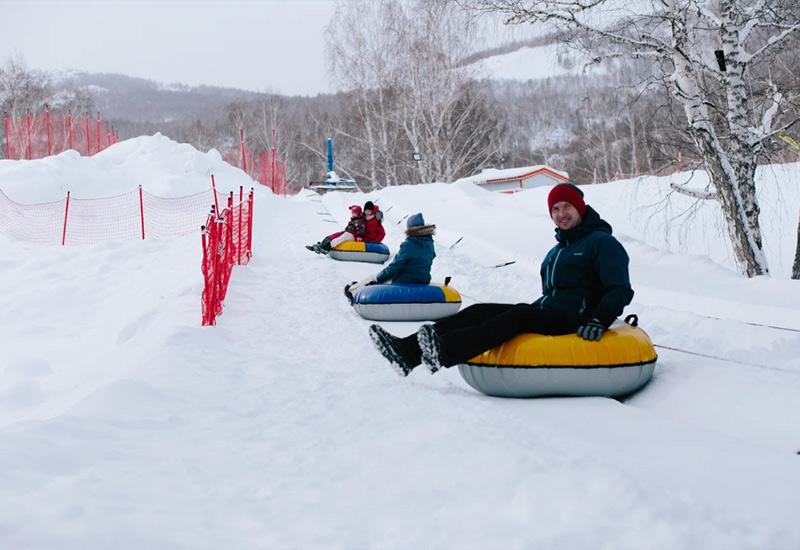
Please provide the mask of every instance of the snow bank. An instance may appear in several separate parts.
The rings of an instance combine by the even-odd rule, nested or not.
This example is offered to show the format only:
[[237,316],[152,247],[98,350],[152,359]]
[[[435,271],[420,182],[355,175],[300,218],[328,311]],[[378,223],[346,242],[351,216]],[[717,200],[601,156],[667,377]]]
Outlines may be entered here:
[[203,154],[188,144],[179,144],[160,134],[122,141],[90,157],[82,157],[75,151],[67,151],[58,155],[32,161],[20,161],[0,160],[0,188],[13,200],[19,203],[29,204],[62,200],[69,189],[73,198],[94,198],[112,196],[128,192],[141,185],[147,192],[164,197],[184,196],[206,190],[211,187],[210,175],[214,173],[219,192],[226,193],[243,185],[246,189],[255,185],[254,181],[241,171],[224,162],[216,149]]

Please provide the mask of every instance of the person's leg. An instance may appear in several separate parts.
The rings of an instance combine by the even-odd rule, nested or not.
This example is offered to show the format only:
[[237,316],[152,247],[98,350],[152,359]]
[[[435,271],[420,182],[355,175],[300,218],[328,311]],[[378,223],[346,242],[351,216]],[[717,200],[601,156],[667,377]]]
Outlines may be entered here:
[[453,330],[465,328],[481,324],[487,320],[513,309],[517,305],[513,304],[487,303],[483,303],[470,306],[449,317],[440,320],[433,323],[438,334],[445,334]]
[[[392,335],[378,325],[371,325],[370,330],[370,335],[377,348],[386,359],[395,366],[396,370],[403,375],[407,375],[422,362],[422,357],[417,333],[413,333],[406,337],[402,338]],[[488,319],[514,308],[514,304],[475,304],[464,309],[454,315],[436,322],[435,326],[437,331],[443,334],[456,329],[479,325]]]
[[437,352],[429,355],[438,355],[437,359],[441,366],[450,367],[464,362],[511,339],[520,333],[535,333],[551,335],[567,334],[576,331],[575,323],[561,313],[527,304],[517,304],[511,308],[480,323],[468,327],[458,328],[440,333],[437,326],[433,325],[434,333],[427,332],[428,349]]
[[307,245],[306,248],[311,251],[315,252],[319,254],[326,254],[330,250],[330,246],[331,240],[335,238],[340,236],[343,232],[337,232],[323,238],[322,240],[312,245]]
[[339,236],[331,240],[328,246],[328,250],[335,248],[340,244],[347,241],[352,241],[356,238],[349,232],[342,232]]

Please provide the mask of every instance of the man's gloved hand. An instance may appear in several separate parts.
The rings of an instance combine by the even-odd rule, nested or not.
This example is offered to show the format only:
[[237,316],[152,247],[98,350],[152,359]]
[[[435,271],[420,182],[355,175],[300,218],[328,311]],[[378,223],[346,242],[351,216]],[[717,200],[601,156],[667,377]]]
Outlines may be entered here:
[[593,341],[599,341],[603,335],[605,328],[596,318],[594,318],[580,326],[577,330],[577,335],[586,340]]
[[374,275],[359,281],[351,284],[348,288],[349,292],[353,294],[360,289],[371,284],[375,283]]

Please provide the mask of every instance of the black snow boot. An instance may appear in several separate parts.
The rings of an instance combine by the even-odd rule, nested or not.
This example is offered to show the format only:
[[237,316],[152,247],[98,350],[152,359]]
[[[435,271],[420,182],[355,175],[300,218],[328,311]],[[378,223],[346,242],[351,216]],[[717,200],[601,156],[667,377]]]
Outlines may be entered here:
[[431,374],[435,373],[444,366],[442,360],[442,344],[441,339],[436,332],[434,325],[428,324],[420,327],[417,333],[417,338],[422,356],[422,361],[428,368]]
[[419,364],[419,361],[415,361],[413,355],[413,350],[404,349],[405,347],[402,339],[392,335],[376,324],[372,324],[369,329],[369,334],[376,347],[379,351],[390,363],[394,369],[400,376],[405,377]]
[[305,248],[310,251],[315,252],[317,252],[317,250],[319,246],[320,243],[318,242],[312,245],[306,245]]
[[328,237],[326,237],[316,245],[317,249],[316,251],[321,254],[327,254],[331,249],[331,239]]
[[356,283],[356,281],[354,281],[349,284],[346,284],[344,288],[344,293],[351,305],[352,305],[354,300],[352,292],[349,290],[351,285]]

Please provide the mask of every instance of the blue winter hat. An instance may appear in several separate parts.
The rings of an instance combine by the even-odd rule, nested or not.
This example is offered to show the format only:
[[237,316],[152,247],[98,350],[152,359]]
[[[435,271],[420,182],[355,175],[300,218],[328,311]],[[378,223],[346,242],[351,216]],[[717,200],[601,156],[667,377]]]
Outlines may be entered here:
[[409,229],[415,227],[420,227],[425,225],[425,222],[422,213],[417,213],[408,217],[407,222],[407,228]]

